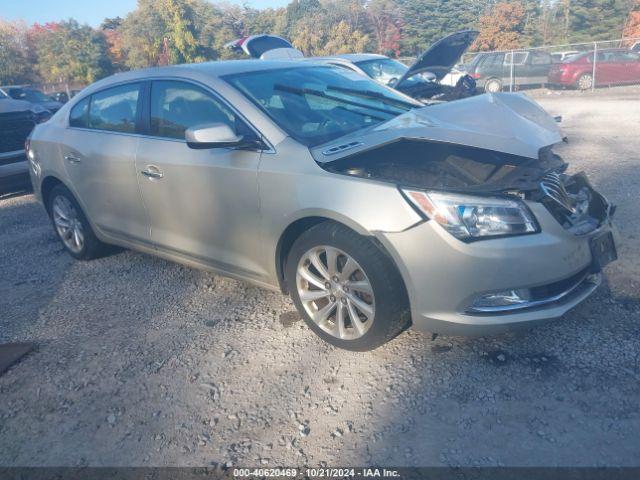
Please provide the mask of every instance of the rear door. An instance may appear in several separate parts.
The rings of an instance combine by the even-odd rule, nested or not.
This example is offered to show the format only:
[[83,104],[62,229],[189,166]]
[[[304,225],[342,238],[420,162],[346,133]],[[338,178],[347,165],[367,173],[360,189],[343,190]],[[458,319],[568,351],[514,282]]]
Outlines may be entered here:
[[[510,85],[512,72],[513,72],[513,85],[527,85],[531,84],[531,67],[528,61],[529,52],[517,52],[508,52],[504,54],[503,67],[503,83],[506,87]],[[513,61],[513,67],[511,64]]]
[[144,114],[148,121],[148,136],[142,138],[136,160],[136,172],[150,221],[152,240],[159,250],[214,267],[227,273],[251,277],[259,280],[267,275],[256,260],[262,250],[260,242],[257,173],[261,152],[228,148],[190,149],[185,141],[185,130],[190,127],[213,123],[225,123],[239,134],[246,136],[257,135],[240,117],[215,94],[202,86],[179,80],[154,80],[151,84],[148,100],[149,110]]
[[498,78],[504,81],[504,73],[503,68],[504,54],[497,53],[495,54],[487,54],[484,58],[479,60],[478,66],[476,67],[476,71],[483,86],[487,79],[494,78]]
[[620,82],[620,77],[624,75],[620,70],[620,65],[616,65],[612,51],[599,51],[596,56],[595,77],[595,81],[597,85],[608,85],[618,83]]
[[528,60],[529,68],[529,75],[531,84],[540,85],[547,83],[548,79],[548,74],[552,64],[552,56],[546,52],[538,51],[530,51]]
[[60,142],[60,151],[72,188],[92,222],[108,234],[143,242],[149,242],[149,226],[142,204],[135,172],[135,157],[139,139],[137,133],[141,99],[141,83],[131,83],[108,88],[83,99],[71,109],[68,128]]

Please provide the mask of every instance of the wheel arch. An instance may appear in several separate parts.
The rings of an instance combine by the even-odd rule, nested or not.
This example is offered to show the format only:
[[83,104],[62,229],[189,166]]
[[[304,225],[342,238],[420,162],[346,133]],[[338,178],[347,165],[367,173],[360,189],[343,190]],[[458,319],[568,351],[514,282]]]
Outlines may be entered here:
[[500,87],[498,91],[501,91],[504,85],[504,83],[501,78],[492,75],[492,76],[487,77],[484,82],[483,87],[484,90],[487,91],[486,86],[490,83],[494,81],[498,83]]
[[60,185],[67,186],[59,178],[53,175],[47,175],[42,181],[40,187],[40,191],[42,202],[46,211],[50,214],[49,207],[50,209],[48,200],[50,193],[55,186]]
[[[404,284],[404,279],[393,257],[379,240],[362,226],[348,219],[339,218],[324,212],[323,214],[312,214],[301,217],[291,222],[283,231],[276,245],[275,256],[276,273],[279,287],[282,293],[287,294],[289,293],[285,272],[286,268],[286,263],[290,250],[297,238],[310,228],[320,223],[327,222],[338,224],[368,238],[377,246],[380,251],[390,259],[400,274]],[[406,285],[403,286],[406,292]]]

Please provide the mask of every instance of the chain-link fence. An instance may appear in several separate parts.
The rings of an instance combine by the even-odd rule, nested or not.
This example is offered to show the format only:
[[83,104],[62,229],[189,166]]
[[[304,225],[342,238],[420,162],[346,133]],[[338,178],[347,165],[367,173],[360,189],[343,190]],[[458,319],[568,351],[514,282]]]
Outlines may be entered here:
[[627,38],[622,40],[589,42],[497,51],[468,53],[464,55],[460,70],[472,76],[480,88],[490,92],[505,91],[514,91],[527,88],[544,87],[583,90],[594,90],[599,87],[607,87],[640,84],[640,38]]

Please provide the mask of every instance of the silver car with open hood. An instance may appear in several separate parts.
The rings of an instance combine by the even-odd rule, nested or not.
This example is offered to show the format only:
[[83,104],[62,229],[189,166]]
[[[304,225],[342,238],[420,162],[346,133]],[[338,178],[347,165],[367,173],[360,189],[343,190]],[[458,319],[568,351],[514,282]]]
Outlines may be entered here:
[[361,75],[337,67],[300,62],[246,60],[174,66],[119,74],[91,85],[63,107],[48,123],[37,126],[30,139],[28,154],[34,190],[51,218],[55,231],[70,254],[83,261],[105,254],[108,243],[128,247],[288,293],[309,327],[323,339],[343,349],[366,350],[380,346],[410,326],[432,332],[479,335],[499,332],[559,317],[588,296],[599,284],[602,267],[616,258],[611,204],[592,187],[584,174],[566,175],[566,164],[551,148],[563,139],[556,123],[535,103],[521,94],[486,94],[449,103],[427,106]]

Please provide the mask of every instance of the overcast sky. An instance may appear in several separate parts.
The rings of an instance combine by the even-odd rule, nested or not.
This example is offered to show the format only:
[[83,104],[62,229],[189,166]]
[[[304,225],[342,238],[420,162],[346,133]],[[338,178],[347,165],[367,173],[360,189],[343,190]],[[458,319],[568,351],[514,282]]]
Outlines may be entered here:
[[[72,17],[83,23],[88,23],[93,26],[98,26],[105,17],[124,16],[136,7],[137,0],[0,0],[0,18],[11,20],[23,20],[29,24],[36,22],[42,23],[67,19]],[[286,6],[290,0],[250,0],[247,2],[251,7],[258,8]],[[243,0],[226,0],[230,3],[243,4]]]

